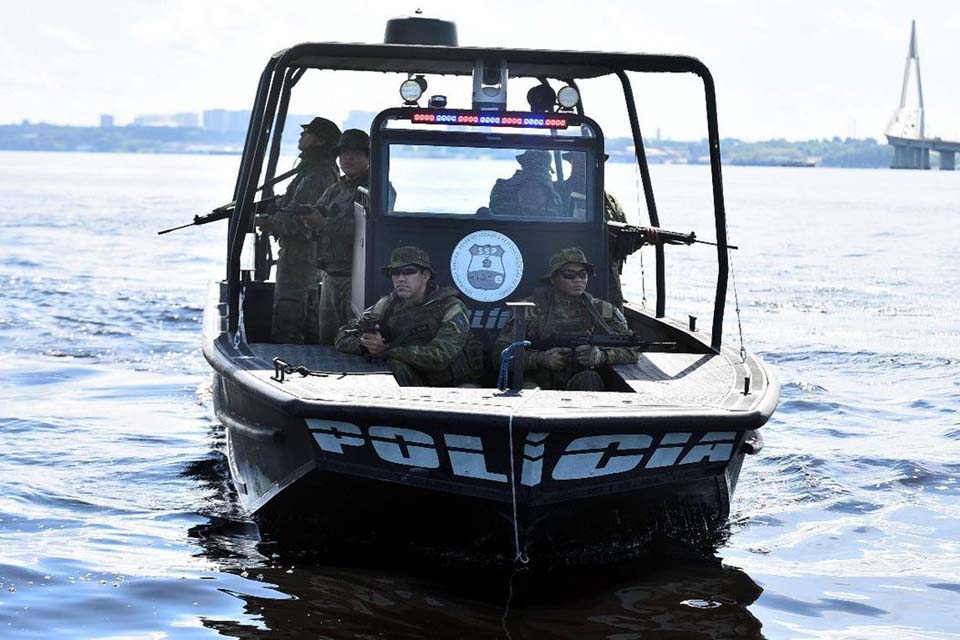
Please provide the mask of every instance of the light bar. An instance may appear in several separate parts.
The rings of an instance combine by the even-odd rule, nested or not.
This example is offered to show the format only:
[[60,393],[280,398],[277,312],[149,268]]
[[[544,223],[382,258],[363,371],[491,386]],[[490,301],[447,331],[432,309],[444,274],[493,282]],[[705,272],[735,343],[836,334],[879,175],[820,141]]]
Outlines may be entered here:
[[556,129],[566,129],[569,123],[567,118],[549,115],[525,113],[494,113],[475,111],[425,111],[419,110],[413,112],[410,117],[411,122],[417,123],[438,124],[472,125],[490,127],[510,127]]

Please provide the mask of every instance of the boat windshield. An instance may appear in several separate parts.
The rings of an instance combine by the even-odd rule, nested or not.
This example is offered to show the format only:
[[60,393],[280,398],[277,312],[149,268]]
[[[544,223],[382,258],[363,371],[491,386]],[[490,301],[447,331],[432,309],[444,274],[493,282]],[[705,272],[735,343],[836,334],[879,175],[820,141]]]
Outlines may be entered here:
[[389,182],[397,194],[390,215],[405,216],[475,216],[519,220],[562,222],[584,222],[592,219],[592,185],[586,184],[588,153],[583,150],[540,148],[535,149],[393,143],[389,145]]

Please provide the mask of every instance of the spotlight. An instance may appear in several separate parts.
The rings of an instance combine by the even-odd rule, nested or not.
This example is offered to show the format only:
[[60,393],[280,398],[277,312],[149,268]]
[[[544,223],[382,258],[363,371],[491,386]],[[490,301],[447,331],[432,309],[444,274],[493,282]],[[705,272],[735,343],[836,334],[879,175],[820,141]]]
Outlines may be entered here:
[[400,89],[400,94],[406,105],[416,105],[419,99],[425,91],[427,87],[427,83],[423,75],[418,75],[415,77],[410,77],[401,84]]
[[578,91],[575,87],[568,85],[561,88],[557,94],[557,101],[563,109],[572,109],[580,102],[580,96]]

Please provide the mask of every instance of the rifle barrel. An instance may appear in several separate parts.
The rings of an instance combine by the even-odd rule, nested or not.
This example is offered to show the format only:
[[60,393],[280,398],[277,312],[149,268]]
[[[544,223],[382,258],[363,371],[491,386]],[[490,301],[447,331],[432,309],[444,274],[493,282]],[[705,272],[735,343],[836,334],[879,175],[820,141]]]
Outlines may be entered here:
[[158,235],[162,235],[178,230],[193,226],[197,223],[192,222],[190,223],[170,228],[164,230],[158,231]]

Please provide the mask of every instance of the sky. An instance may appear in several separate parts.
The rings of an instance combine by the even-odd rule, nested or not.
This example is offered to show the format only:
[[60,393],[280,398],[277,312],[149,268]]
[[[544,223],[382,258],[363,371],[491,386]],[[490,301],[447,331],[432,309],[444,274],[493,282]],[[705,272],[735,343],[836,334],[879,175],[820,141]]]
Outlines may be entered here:
[[[716,82],[721,136],[751,140],[881,136],[898,104],[912,19],[916,20],[928,134],[960,140],[960,83],[956,82],[960,60],[960,3],[955,0],[765,1],[570,1],[534,2],[489,0],[482,3],[424,2],[355,2],[219,0],[70,0],[3,1],[4,20],[0,25],[0,123],[39,122],[95,126],[101,113],[113,114],[120,125],[141,114],[250,108],[260,72],[271,53],[302,41],[381,42],[386,20],[422,9],[425,16],[456,21],[461,45],[682,54],[696,56],[710,68]],[[642,125],[647,136],[659,129],[663,137],[684,140],[705,136],[699,86],[680,79],[668,88],[657,81],[636,86]],[[354,80],[338,92],[317,81],[309,103],[302,100],[291,106],[291,113],[317,112],[340,119],[351,109],[374,111],[400,104],[395,88],[384,91],[384,77],[368,86]],[[626,135],[629,126],[612,105],[623,99],[608,85],[584,90],[586,110],[610,116],[601,122],[609,135]],[[431,80],[431,86],[444,87],[444,79]]]

